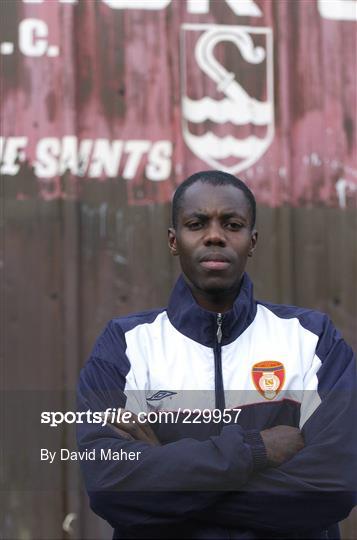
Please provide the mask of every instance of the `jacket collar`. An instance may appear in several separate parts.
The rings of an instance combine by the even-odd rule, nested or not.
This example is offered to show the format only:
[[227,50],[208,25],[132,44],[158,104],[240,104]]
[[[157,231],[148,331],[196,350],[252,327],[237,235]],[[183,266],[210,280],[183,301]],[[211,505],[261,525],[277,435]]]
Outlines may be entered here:
[[[178,331],[187,337],[206,346],[212,347],[216,344],[217,320],[217,313],[205,310],[198,305],[191,292],[182,275],[181,275],[177,281],[170,297],[169,304],[167,310],[168,316],[171,323]],[[229,311],[224,313],[222,319],[222,338],[221,345],[227,345],[233,341],[244,332],[254,319],[256,314],[256,303],[253,297],[253,285],[247,274],[244,272],[239,293],[234,302],[233,308]]]

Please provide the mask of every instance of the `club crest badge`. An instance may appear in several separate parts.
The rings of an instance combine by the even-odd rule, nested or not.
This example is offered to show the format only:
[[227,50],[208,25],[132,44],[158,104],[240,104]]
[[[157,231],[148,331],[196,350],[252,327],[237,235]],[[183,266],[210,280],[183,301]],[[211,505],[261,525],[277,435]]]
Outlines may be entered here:
[[285,370],[284,365],[280,362],[271,360],[267,360],[254,364],[252,371],[252,376],[255,387],[263,397],[270,400],[274,399],[281,389],[284,383],[285,377]]
[[181,28],[180,52],[182,121],[183,136],[186,144],[194,154],[213,168],[235,173],[247,168],[259,160],[269,147],[274,137],[274,119],[272,29],[263,27],[232,26],[204,24],[184,24]]

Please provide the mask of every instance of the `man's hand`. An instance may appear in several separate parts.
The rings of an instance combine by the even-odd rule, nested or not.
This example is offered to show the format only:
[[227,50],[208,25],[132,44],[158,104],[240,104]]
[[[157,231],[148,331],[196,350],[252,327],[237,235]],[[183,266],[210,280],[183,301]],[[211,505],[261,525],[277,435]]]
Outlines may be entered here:
[[115,422],[108,425],[123,437],[130,440],[136,440],[146,442],[154,446],[158,446],[161,444],[152,429],[148,423],[139,422],[138,417],[134,413],[130,413],[131,415],[129,422],[121,420],[123,414],[130,412],[124,409],[121,409],[119,420]]
[[301,433],[299,429],[294,427],[282,425],[279,425],[272,428],[261,431],[260,433],[266,448],[269,465],[273,467],[277,467],[290,459],[299,451],[304,447],[304,441]]

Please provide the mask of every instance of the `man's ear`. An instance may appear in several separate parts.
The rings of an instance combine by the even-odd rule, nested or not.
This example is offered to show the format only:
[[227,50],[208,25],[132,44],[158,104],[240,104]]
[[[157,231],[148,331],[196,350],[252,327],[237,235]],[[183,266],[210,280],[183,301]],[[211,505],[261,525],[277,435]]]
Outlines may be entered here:
[[169,228],[168,231],[168,244],[170,251],[173,256],[177,256],[178,254],[177,243],[176,236],[176,232],[174,228]]
[[248,253],[248,257],[252,257],[255,250],[258,239],[258,233],[255,229],[252,231],[251,238],[251,245],[250,249]]

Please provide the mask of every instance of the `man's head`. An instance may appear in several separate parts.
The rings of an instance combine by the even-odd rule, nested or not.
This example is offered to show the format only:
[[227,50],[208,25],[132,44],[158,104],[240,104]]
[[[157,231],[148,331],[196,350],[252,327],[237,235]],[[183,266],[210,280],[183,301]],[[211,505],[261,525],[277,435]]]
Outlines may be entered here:
[[251,229],[254,229],[256,218],[256,201],[254,195],[248,187],[243,181],[228,173],[221,171],[202,171],[194,174],[189,177],[183,182],[179,186],[176,190],[172,202],[172,225],[176,230],[179,212],[182,205],[182,200],[186,191],[189,187],[197,182],[205,183],[216,186],[223,185],[231,185],[243,191],[250,207],[251,215]]
[[252,256],[257,240],[257,233],[254,228],[256,208],[255,199],[251,191],[242,181],[227,173],[216,171],[208,171],[195,174],[183,182],[178,188],[174,196],[172,213],[173,227],[169,229],[169,246],[172,254],[179,256],[183,274],[197,301],[207,309],[222,311],[230,308],[239,289],[241,279],[244,272],[248,257]]

